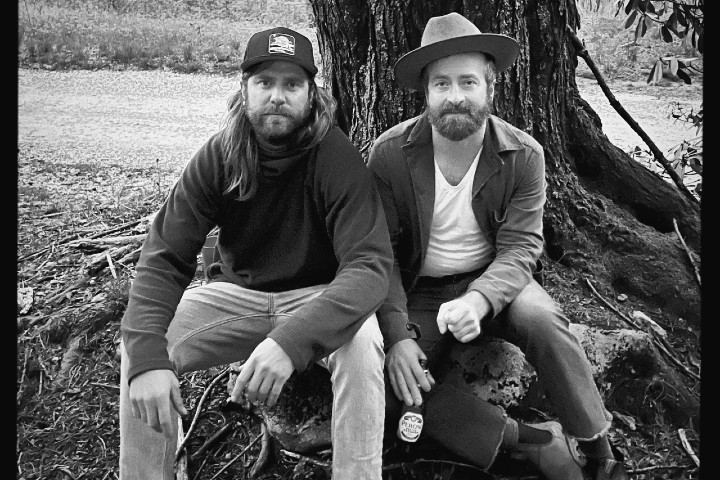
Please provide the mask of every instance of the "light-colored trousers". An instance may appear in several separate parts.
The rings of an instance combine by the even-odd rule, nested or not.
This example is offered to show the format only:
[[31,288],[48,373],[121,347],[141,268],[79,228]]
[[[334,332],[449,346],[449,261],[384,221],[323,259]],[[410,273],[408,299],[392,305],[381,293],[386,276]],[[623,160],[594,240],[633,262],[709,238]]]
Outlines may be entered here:
[[[187,290],[183,296],[167,333],[169,355],[179,374],[227,364],[246,359],[271,330],[289,319],[293,312],[323,291],[324,285],[276,293],[253,291],[227,282],[215,282]],[[333,478],[339,480],[381,480],[382,444],[385,404],[383,371],[384,359],[382,336],[374,313],[364,323],[353,339],[318,363],[329,369],[333,391],[333,401],[331,427]],[[121,356],[120,415],[120,480],[174,480],[174,461],[177,433],[169,440],[142,421],[133,417],[129,397],[127,354],[123,347]],[[177,412],[173,411],[173,426],[177,426]]]

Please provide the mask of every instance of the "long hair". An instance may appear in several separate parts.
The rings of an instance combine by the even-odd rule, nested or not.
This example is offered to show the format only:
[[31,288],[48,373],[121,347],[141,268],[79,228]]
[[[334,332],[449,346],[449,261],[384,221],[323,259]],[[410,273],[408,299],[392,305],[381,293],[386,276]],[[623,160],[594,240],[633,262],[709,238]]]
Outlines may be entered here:
[[[221,133],[221,143],[224,156],[224,168],[227,185],[224,193],[230,193],[238,189],[237,200],[246,200],[253,197],[257,189],[257,178],[259,155],[255,133],[246,113],[247,85],[249,77],[259,70],[259,63],[242,73],[240,89],[228,100],[228,109]],[[309,150],[319,144],[335,124],[336,100],[323,89],[318,87],[313,77],[309,79],[309,99],[311,107],[308,119],[297,135],[297,144],[301,150]]]

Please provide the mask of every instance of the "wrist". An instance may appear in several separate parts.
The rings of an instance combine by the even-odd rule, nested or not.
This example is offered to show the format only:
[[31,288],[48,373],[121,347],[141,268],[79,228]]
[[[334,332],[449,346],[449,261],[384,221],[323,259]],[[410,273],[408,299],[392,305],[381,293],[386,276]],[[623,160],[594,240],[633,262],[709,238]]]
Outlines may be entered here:
[[482,319],[492,311],[492,308],[490,303],[484,295],[480,292],[476,290],[469,290],[462,298],[469,303],[481,319]]

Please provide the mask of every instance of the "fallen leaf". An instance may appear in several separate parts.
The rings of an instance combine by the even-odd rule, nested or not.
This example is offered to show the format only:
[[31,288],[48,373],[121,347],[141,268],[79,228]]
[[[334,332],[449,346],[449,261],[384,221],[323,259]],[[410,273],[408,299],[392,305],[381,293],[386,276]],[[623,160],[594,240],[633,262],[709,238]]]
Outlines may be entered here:
[[612,411],[612,414],[615,419],[621,422],[625,425],[632,431],[636,431],[636,422],[634,418],[630,416],[622,414],[616,411]]

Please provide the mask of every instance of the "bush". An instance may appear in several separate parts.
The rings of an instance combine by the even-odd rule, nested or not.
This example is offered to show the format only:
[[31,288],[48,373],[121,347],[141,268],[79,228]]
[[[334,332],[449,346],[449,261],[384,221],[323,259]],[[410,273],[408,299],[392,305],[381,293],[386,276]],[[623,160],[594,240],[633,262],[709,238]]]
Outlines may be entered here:
[[289,4],[275,0],[264,0],[239,2],[227,0],[160,0],[155,2],[116,0],[45,0],[20,3],[18,28],[19,48],[19,65],[50,64],[54,68],[97,68],[111,65],[136,68],[165,67],[180,71],[213,71],[218,61],[226,62],[225,71],[238,69],[244,47],[252,34],[261,29],[281,25],[293,28],[308,36],[314,44],[318,65],[320,60],[309,4],[305,1]]

